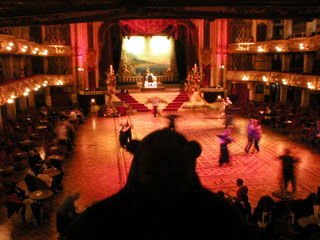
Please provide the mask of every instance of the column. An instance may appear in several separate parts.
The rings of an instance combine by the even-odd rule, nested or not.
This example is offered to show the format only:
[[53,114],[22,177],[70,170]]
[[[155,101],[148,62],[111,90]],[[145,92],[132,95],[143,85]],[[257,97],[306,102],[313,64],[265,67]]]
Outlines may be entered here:
[[288,39],[292,34],[292,20],[286,20],[285,18],[284,23],[284,39]]
[[70,24],[70,35],[71,41],[70,39],[71,44],[72,56],[71,60],[72,64],[72,76],[74,80],[73,83],[73,91],[77,92],[78,86],[79,77],[77,69],[78,68],[77,59],[77,47],[76,43],[77,39],[76,28],[76,24]]
[[16,119],[16,106],[15,101],[12,103],[7,103],[6,108],[7,106],[7,110],[8,118],[11,119]]
[[291,54],[283,54],[282,57],[282,67],[281,71],[284,72],[289,72],[290,70],[290,63],[292,56]]
[[257,30],[257,20],[252,20],[251,33],[252,38],[253,36],[254,41],[256,41],[257,37],[257,32],[256,34]]
[[32,108],[36,106],[35,105],[34,93],[32,92],[31,91],[27,97],[28,103],[28,107]]
[[286,87],[282,85],[281,87],[280,85],[280,102],[282,103],[286,103],[287,99],[287,89],[288,91],[287,87]]
[[302,90],[301,101],[301,107],[308,107],[310,103],[310,91],[308,89],[304,89]]
[[273,20],[268,20],[267,25],[267,40],[272,40],[273,38],[273,27],[274,25]]
[[27,105],[27,100],[26,96],[22,96],[20,97],[16,100],[20,102],[19,103],[20,110],[27,110],[28,106]]
[[307,21],[306,24],[306,36],[312,36],[314,32],[315,33],[316,32],[317,24],[316,25],[317,20],[315,19],[312,21]]
[[227,30],[228,28],[227,23],[227,19],[216,19],[215,22],[215,33],[214,44],[214,48],[213,48],[216,61],[215,60],[213,72],[214,71],[215,72],[214,76],[215,78],[215,82],[214,86],[220,86],[225,88],[226,86],[226,82],[225,75],[227,60],[227,40],[228,34]]
[[50,87],[46,87],[44,90],[45,94],[45,100],[46,106],[51,107],[52,105],[51,95],[50,91]]
[[313,55],[308,53],[305,53],[304,56],[304,61],[303,72],[306,73],[312,73],[313,65]]
[[76,34],[77,40],[76,38],[77,54],[77,69],[79,73],[78,75],[79,77],[79,90],[83,90],[89,88],[88,78],[87,61],[88,44],[87,37],[87,23],[77,23],[76,26]]

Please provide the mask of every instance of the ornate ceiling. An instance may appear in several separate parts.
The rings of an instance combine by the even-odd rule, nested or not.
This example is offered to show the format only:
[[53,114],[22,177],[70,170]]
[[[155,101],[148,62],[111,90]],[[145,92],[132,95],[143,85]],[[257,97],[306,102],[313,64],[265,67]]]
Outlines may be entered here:
[[319,18],[320,14],[320,7],[319,0],[264,0],[262,1],[242,0],[139,0],[38,0],[2,0],[0,3],[0,27],[19,26],[42,25],[94,21],[115,21],[121,19],[142,19],[161,18],[171,19],[176,18],[180,19],[185,18],[205,18],[210,20],[217,18],[239,18],[266,19]]

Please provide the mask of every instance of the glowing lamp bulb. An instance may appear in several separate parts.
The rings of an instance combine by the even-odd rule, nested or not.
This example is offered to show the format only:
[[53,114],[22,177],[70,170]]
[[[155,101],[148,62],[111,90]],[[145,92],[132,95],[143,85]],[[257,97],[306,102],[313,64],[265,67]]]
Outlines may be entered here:
[[93,97],[91,100],[91,103],[95,103],[95,99]]
[[7,100],[7,103],[13,103],[14,102],[13,99],[11,99],[11,98]]

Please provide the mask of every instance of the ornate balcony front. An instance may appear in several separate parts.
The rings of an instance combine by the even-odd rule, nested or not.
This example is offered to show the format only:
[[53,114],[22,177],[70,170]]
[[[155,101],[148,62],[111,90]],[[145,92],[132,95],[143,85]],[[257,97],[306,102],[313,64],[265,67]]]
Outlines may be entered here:
[[11,35],[0,34],[0,54],[16,54],[20,55],[45,56],[71,56],[72,52],[70,46],[58,45],[46,45],[40,44],[23,39],[18,39]]
[[0,105],[4,105],[13,101],[16,97],[27,96],[30,92],[34,91],[38,91],[40,87],[54,86],[69,85],[73,83],[72,75],[38,75],[30,77],[23,79],[17,80],[9,83],[0,85]]
[[260,42],[235,43],[229,44],[227,50],[228,54],[243,53],[277,53],[286,52],[284,53],[293,52],[299,52],[320,51],[320,34],[312,37],[306,37],[296,38],[285,40],[276,40]]
[[297,74],[286,73],[259,71],[227,71],[226,77],[227,81],[237,81],[246,82],[251,81],[269,83],[276,83],[284,85],[291,86],[306,88],[316,90],[320,90],[320,76],[307,75]]

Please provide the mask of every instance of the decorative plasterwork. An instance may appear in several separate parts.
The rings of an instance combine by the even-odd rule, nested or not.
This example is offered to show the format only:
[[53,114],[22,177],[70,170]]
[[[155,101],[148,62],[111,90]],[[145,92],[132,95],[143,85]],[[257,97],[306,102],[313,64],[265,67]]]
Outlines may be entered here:
[[276,40],[260,42],[237,43],[229,44],[228,47],[228,54],[237,53],[270,53],[274,52],[278,53],[285,52],[301,52],[316,51],[320,50],[320,35],[316,35],[318,36],[296,38],[285,40]]
[[278,83],[283,85],[307,88],[315,90],[320,90],[320,76],[305,75],[299,74],[281,73],[277,72],[245,71],[227,71],[226,77],[227,81],[238,81],[245,82],[252,81],[259,82],[259,81],[267,83],[265,84],[272,83]]
[[18,39],[11,35],[4,35],[0,34],[0,54],[17,54],[22,55],[45,56],[71,56],[71,46],[55,45],[46,45],[40,44],[33,42],[28,41],[24,39]]
[[73,83],[73,80],[72,75],[36,75],[38,76],[34,76],[19,80],[6,84],[0,85],[0,105],[5,105],[8,101],[10,99],[14,99],[18,97],[24,96],[28,92],[36,91],[41,87],[54,86],[69,85]]

